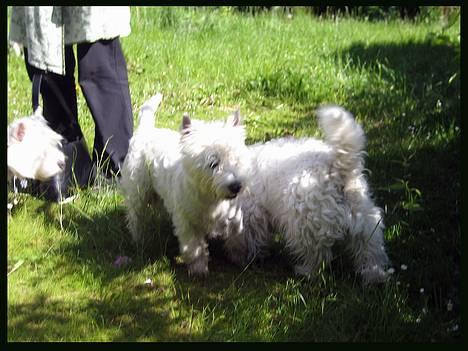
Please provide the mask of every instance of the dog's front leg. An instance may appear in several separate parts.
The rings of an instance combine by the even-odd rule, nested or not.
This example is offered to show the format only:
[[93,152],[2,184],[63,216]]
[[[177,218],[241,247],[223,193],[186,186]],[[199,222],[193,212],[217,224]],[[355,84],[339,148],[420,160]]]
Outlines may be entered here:
[[184,223],[179,225],[176,225],[175,232],[179,242],[180,253],[184,262],[188,265],[188,275],[208,275],[208,261],[209,255],[208,246],[206,242],[205,237],[196,232],[190,227],[188,223]]

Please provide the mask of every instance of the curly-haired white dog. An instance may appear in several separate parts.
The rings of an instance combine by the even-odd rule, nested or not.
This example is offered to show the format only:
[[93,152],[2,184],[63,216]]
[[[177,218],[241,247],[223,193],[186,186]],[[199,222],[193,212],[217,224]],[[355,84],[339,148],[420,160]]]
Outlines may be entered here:
[[332,245],[342,239],[353,258],[356,271],[362,275],[365,283],[386,280],[385,266],[389,263],[384,247],[382,213],[370,197],[367,183],[363,173],[364,166],[363,153],[365,138],[363,130],[350,113],[338,106],[329,106],[318,109],[319,123],[325,135],[325,141],[309,138],[282,138],[249,147],[250,156],[254,159],[249,172],[250,191],[243,192],[237,200],[241,205],[241,214],[231,209],[237,215],[219,220],[214,234],[227,235],[225,244],[229,257],[237,263],[244,265],[254,258],[261,256],[272,241],[275,233],[281,233],[287,249],[296,261],[295,272],[302,275],[309,275],[318,269],[321,262],[329,262],[332,258]]
[[130,142],[129,151],[123,165],[121,183],[127,213],[128,227],[135,241],[140,240],[141,224],[145,216],[145,209],[154,193],[163,201],[164,205],[171,216],[183,261],[188,265],[189,274],[206,274],[208,270],[208,251],[205,237],[213,230],[213,225],[223,203],[235,198],[245,187],[244,167],[243,162],[246,158],[245,133],[244,129],[240,124],[240,116],[238,111],[229,117],[226,122],[213,122],[191,121],[187,114],[183,116],[181,133],[167,129],[154,128],[153,116],[162,98],[162,94],[157,94],[146,102],[141,108],[139,125]]
[[49,179],[63,172],[66,164],[66,158],[62,148],[63,137],[51,129],[43,117],[39,108],[30,116],[17,119],[8,125],[7,136],[7,152],[8,178],[10,181],[13,177],[34,179],[44,181]]

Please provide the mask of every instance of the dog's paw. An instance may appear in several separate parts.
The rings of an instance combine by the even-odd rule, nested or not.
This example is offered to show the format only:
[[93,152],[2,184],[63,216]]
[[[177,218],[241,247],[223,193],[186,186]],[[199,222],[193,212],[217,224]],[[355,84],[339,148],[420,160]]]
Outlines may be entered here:
[[300,264],[298,264],[293,267],[294,273],[295,275],[300,276],[307,277],[311,277],[315,271],[314,267],[310,266],[312,265]]
[[188,275],[191,276],[207,276],[209,271],[208,268],[208,263],[206,259],[202,258],[200,258],[188,264]]
[[230,262],[239,267],[244,268],[249,262],[247,259],[246,255],[243,254],[238,252],[231,251],[225,250],[226,256],[229,261]]
[[389,275],[387,271],[377,265],[375,265],[371,267],[366,267],[359,271],[360,275],[361,274],[363,281],[364,285],[380,284],[383,283],[387,282],[389,278]]

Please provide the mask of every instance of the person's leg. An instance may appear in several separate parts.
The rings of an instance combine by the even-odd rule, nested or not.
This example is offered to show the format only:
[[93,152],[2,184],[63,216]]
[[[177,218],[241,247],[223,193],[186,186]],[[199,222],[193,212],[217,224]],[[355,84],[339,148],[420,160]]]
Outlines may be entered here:
[[[74,73],[75,67],[75,60],[72,46],[66,46],[65,51],[65,61],[66,73],[64,76],[49,72],[43,72],[43,76],[41,86],[41,93],[43,101],[42,105],[44,118],[47,120],[51,128],[64,137],[68,142],[79,140],[83,135],[78,122],[77,102]],[[28,59],[27,49],[24,49],[24,55],[27,72],[31,81],[34,74],[42,72],[30,65]]]
[[48,181],[41,182],[37,181],[33,182],[31,192],[44,197],[49,200],[58,201],[69,196],[69,186],[76,184],[80,186],[87,186],[93,177],[92,170],[92,163],[78,120],[77,102],[74,73],[75,67],[75,60],[72,46],[65,46],[65,68],[66,72],[64,76],[54,73],[41,71],[30,65],[27,58],[27,49],[25,49],[25,60],[27,72],[32,82],[33,75],[42,73],[42,79],[40,92],[42,96],[43,115],[51,128],[63,136],[62,150],[66,156],[66,164],[64,172]]
[[133,119],[126,64],[120,44],[119,38],[111,40],[102,40],[92,43],[79,43],[77,47],[79,82],[95,122],[95,137],[93,155],[93,160],[108,176],[112,173],[118,173],[127,153],[130,139],[133,133]]

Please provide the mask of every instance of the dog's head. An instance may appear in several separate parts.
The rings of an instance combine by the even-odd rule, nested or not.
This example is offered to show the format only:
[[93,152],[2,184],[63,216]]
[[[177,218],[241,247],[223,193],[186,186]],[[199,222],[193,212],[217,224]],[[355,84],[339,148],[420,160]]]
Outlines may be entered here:
[[233,199],[246,187],[246,162],[248,155],[245,143],[245,130],[241,122],[240,112],[238,110],[227,118],[225,122],[212,122],[192,121],[188,115],[184,113],[181,130],[181,149],[185,171],[192,179],[198,183],[198,189],[207,194],[213,194],[216,199]]
[[8,126],[7,137],[7,157],[8,171],[9,175],[25,178],[35,179],[43,181],[49,179],[62,172],[65,166],[65,157],[61,147],[63,138],[57,133],[50,128],[44,118],[38,114],[33,115],[33,116],[22,118],[13,122]]

